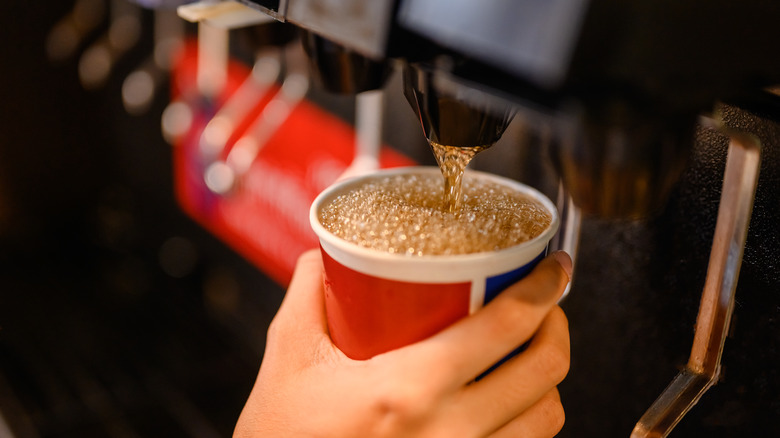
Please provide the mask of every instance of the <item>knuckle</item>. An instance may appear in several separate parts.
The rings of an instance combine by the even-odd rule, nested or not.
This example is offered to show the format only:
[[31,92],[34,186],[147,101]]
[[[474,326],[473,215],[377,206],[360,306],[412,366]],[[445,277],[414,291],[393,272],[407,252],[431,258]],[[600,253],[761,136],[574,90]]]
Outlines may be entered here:
[[561,308],[556,306],[551,311],[543,324],[545,325],[548,331],[548,335],[544,341],[535,346],[537,349],[537,361],[538,371],[555,383],[559,383],[565,378],[569,371],[571,355],[568,333],[568,322],[564,312]]
[[528,302],[523,296],[515,293],[506,294],[506,291],[501,294],[490,304],[495,306],[492,317],[485,323],[489,325],[490,333],[498,338],[511,334],[517,335],[521,334],[525,336],[523,343],[533,333],[537,330],[544,316],[545,310],[541,308],[537,308],[533,304]]
[[569,348],[558,344],[548,343],[538,350],[537,361],[537,365],[541,374],[545,376],[552,382],[559,383],[565,378],[568,373],[570,364],[570,355]]
[[561,307],[555,306],[551,311],[551,317],[554,318],[556,324],[559,324],[563,330],[564,330],[568,333],[569,324],[568,319],[565,313]]
[[540,401],[541,405],[539,411],[540,422],[542,421],[546,430],[549,434],[549,436],[553,436],[562,430],[565,422],[565,412],[558,396],[551,394]]
[[[530,325],[537,326],[539,321],[532,321],[533,315],[529,313],[527,308],[522,303],[517,300],[507,300],[506,304],[501,306],[501,311],[497,313],[496,317],[489,320],[491,331],[496,334],[511,333],[516,332],[520,329],[525,332],[531,329]],[[528,327],[525,329],[521,329],[524,325]]]
[[385,424],[391,425],[393,428],[415,423],[429,414],[430,407],[434,405],[429,394],[422,389],[424,385],[415,385],[408,382],[404,383],[396,382],[393,384],[384,385],[383,389],[379,391],[374,403],[374,408],[376,412]]

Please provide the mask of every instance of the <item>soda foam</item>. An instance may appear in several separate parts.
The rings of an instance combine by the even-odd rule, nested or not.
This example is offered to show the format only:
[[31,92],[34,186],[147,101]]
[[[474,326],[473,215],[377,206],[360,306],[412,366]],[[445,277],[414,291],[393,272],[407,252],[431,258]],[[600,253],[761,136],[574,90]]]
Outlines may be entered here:
[[551,215],[542,204],[524,194],[493,182],[466,174],[464,178],[461,207],[457,213],[451,213],[443,200],[443,189],[440,175],[407,174],[379,177],[334,198],[319,210],[320,223],[336,236],[360,246],[390,253],[404,254],[409,256],[465,254],[500,250],[529,240],[539,235],[551,224]]

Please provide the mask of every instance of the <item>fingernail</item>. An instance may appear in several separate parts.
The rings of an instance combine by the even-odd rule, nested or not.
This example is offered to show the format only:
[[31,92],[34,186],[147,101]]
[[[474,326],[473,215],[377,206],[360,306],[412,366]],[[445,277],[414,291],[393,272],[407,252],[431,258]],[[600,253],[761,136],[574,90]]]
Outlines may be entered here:
[[553,253],[554,257],[558,262],[571,279],[572,273],[572,261],[570,257],[566,252],[562,251],[557,251]]

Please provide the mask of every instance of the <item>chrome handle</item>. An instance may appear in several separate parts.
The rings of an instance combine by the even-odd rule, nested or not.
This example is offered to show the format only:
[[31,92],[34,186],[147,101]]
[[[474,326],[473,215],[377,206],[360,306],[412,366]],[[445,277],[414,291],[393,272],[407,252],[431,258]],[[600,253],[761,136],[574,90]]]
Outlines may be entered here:
[[720,371],[720,363],[734,302],[734,297],[756,190],[760,165],[760,142],[755,138],[744,133],[728,132],[730,142],[717,220],[705,283],[701,299],[694,340],[688,363],[640,419],[634,428],[630,438],[662,438],[668,436],[671,431],[707,390],[717,382]]

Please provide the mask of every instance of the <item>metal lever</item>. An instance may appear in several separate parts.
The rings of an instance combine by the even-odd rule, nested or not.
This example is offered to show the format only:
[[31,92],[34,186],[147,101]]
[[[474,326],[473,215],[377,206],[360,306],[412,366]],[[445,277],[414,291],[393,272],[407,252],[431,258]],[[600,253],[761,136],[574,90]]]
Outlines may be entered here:
[[692,349],[686,368],[680,372],[640,419],[632,431],[631,438],[665,438],[682,418],[698,401],[705,392],[717,382],[720,372],[720,362],[733,308],[735,292],[740,269],[757,185],[760,163],[760,144],[757,139],[744,133],[728,132],[730,142],[717,221],[710,256],[707,275],[701,299]]
[[281,63],[279,59],[279,55],[276,50],[272,50],[258,57],[250,74],[238,88],[223,105],[205,127],[199,141],[200,152],[208,161],[214,161],[222,152],[241,123],[268,92],[276,82],[281,69]]
[[282,86],[273,98],[265,106],[261,113],[248,129],[246,134],[237,140],[225,160],[216,161],[207,167],[204,177],[207,186],[212,192],[223,195],[231,191],[239,180],[247,173],[261,150],[272,136],[283,124],[295,108],[304,98],[309,88],[309,80],[305,75],[298,73],[290,73],[284,80]]
[[80,81],[85,89],[95,90],[104,86],[120,59],[132,48],[137,44],[140,39],[142,27],[140,7],[122,0],[110,0],[110,13],[111,17],[110,24],[105,34],[84,51],[80,58],[78,68]]
[[154,18],[154,46],[153,53],[137,68],[125,78],[122,87],[122,96],[125,109],[129,114],[138,115],[145,113],[151,106],[155,98],[161,91],[171,69],[175,55],[180,49],[183,44],[185,29],[183,23],[173,11],[163,9],[153,10]]

